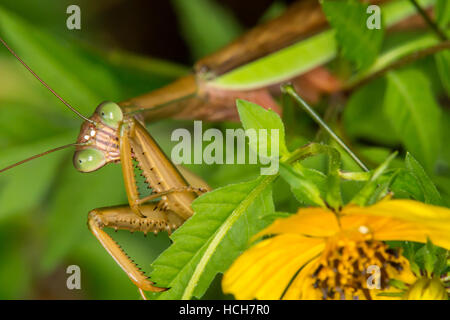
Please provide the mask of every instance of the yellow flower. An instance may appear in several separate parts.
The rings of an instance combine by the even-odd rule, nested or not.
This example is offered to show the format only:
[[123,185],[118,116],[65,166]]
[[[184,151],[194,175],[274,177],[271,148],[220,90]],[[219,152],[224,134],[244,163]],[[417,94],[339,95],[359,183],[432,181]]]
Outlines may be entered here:
[[410,284],[416,280],[410,269],[408,261],[395,250],[389,248],[383,241],[392,240],[426,242],[428,237],[435,245],[450,249],[450,209],[434,206],[411,200],[386,200],[367,207],[349,205],[343,208],[338,215],[331,211],[321,208],[302,208],[293,216],[283,219],[279,219],[254,237],[272,236],[261,241],[242,254],[224,275],[222,286],[225,293],[232,293],[238,299],[364,299],[385,298],[376,295],[382,291],[392,290],[387,283],[393,278]]
[[418,279],[409,289],[406,293],[403,298],[407,300],[448,300],[448,295],[446,289],[440,279],[436,277],[430,278],[423,277]]

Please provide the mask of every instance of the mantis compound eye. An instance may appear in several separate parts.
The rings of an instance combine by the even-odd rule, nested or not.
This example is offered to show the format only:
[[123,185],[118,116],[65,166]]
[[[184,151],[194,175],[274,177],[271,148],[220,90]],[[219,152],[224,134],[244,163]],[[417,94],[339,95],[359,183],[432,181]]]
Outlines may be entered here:
[[92,149],[87,149],[76,151],[73,158],[73,163],[75,167],[78,171],[86,173],[94,171],[102,167],[106,164],[106,160],[104,155],[102,151],[96,149],[90,148]]
[[117,129],[119,126],[120,122],[122,122],[123,118],[123,114],[121,108],[116,103],[108,101],[101,103],[97,108],[96,112],[101,118],[103,123],[112,128]]

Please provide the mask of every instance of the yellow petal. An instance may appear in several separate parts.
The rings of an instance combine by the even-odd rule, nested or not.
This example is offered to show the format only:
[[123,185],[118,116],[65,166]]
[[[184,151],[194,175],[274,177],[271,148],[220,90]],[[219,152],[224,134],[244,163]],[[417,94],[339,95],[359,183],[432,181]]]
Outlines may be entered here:
[[322,208],[313,207],[309,208],[303,208],[299,209],[298,213],[287,218],[282,219],[278,219],[270,226],[259,233],[253,238],[258,238],[264,235],[279,234],[297,234],[314,237],[328,237],[334,235],[339,229],[338,223],[335,214],[332,212]]
[[306,264],[293,281],[283,297],[283,300],[322,300],[322,295],[320,290],[314,288],[313,285],[314,279],[313,281],[312,275],[317,265],[318,258],[314,260],[307,264]]
[[367,226],[372,232],[377,240],[400,240],[409,241],[426,242],[428,236],[434,244],[450,250],[450,209],[426,204],[412,200],[387,200],[368,207],[348,206],[343,209],[341,223],[343,229],[347,229],[356,228],[360,226]]
[[236,299],[279,299],[290,281],[297,271],[306,263],[316,256],[323,250],[324,242],[319,239],[306,238],[299,235],[290,234],[288,235],[281,235],[262,241],[243,253],[232,265],[224,275],[222,282],[222,288],[225,293],[232,293]]

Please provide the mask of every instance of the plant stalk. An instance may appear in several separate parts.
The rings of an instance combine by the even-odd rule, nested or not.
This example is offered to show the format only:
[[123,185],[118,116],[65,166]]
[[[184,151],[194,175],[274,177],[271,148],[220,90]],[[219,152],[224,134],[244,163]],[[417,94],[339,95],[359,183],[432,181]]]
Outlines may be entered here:
[[313,120],[331,136],[331,138],[335,140],[350,156],[364,171],[370,171],[365,165],[340,138],[321,118],[297,93],[291,84],[286,84],[281,86],[282,91],[292,97],[303,109],[305,111],[310,115]]

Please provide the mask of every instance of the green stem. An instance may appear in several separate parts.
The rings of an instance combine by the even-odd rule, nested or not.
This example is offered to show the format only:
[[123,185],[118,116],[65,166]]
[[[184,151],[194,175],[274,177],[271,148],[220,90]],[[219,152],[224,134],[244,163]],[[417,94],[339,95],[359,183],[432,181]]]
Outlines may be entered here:
[[438,27],[436,23],[433,22],[425,10],[420,6],[416,0],[410,0],[410,1],[415,7],[418,12],[422,17],[428,25],[437,35],[440,39],[444,41],[448,39],[445,33]]
[[[441,51],[450,49],[450,41],[447,40],[426,48],[414,51],[411,54],[404,56],[390,64],[386,64],[383,68],[382,66],[384,62],[382,56],[379,60],[378,59],[379,63],[374,65],[374,67],[364,75],[357,76],[347,84],[344,88],[344,92],[350,92],[364,85],[377,78],[381,77],[391,70],[395,70],[412,63],[427,56],[434,54]],[[398,54],[396,53],[394,49],[391,53],[394,55]],[[401,49],[405,49],[405,46],[402,46],[399,51],[401,51]],[[428,41],[427,37],[424,40]],[[386,57],[387,59],[391,57]]]
[[347,146],[325,122],[321,118],[302,98],[298,95],[292,85],[286,84],[281,86],[282,91],[290,96],[310,115],[313,120],[333,138],[350,156],[364,171],[370,171],[364,164]]

